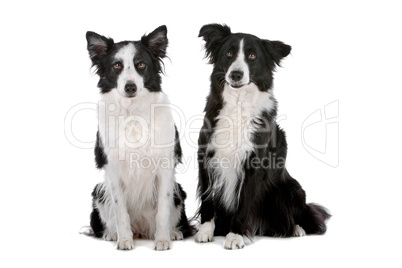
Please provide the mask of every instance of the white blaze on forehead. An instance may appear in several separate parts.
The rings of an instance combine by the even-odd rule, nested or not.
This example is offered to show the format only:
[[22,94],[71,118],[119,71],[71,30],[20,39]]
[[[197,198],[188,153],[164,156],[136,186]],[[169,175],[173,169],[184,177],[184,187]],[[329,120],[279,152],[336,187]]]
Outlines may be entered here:
[[236,59],[231,65],[228,70],[225,77],[227,82],[231,85],[230,73],[234,71],[239,71],[243,72],[243,76],[241,80],[237,82],[240,84],[249,84],[250,82],[250,78],[248,65],[245,59],[244,48],[244,40],[242,39],[241,38],[239,46],[239,50]]
[[133,61],[136,51],[134,44],[130,43],[129,43],[118,50],[115,56],[115,59],[121,61],[124,65],[124,67],[129,67],[127,66],[133,67],[134,65]]
[[134,62],[134,58],[136,54],[136,49],[134,43],[129,43],[121,48],[116,54],[115,57],[116,61],[120,61],[123,65],[123,70],[120,74],[117,81],[117,88],[120,93],[124,95],[124,88],[128,81],[136,83],[137,89],[138,94],[143,88],[143,80],[142,76],[138,74],[135,68]]

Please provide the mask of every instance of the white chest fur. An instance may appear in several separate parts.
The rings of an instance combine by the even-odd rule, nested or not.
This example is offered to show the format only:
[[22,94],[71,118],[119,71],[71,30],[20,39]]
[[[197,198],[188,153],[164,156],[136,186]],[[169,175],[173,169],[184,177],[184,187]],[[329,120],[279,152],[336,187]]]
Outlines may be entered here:
[[223,191],[221,200],[227,209],[233,209],[237,202],[244,177],[243,165],[248,154],[253,151],[254,146],[252,140],[252,135],[256,130],[255,124],[252,123],[254,119],[260,115],[264,111],[269,111],[273,109],[275,105],[270,93],[259,91],[255,84],[250,84],[236,91],[225,84],[223,95],[224,105],[221,110],[210,142],[206,152],[214,150],[214,156],[209,160],[208,167],[209,171],[214,177],[212,187],[214,193]]
[[127,203],[136,204],[130,207],[140,210],[148,204],[155,203],[156,177],[161,168],[174,169],[174,145],[175,137],[174,122],[166,95],[160,92],[154,93],[144,90],[141,95],[131,98],[122,97],[115,89],[103,95],[99,106],[99,131],[108,160],[107,168],[107,174],[113,174],[123,187],[124,191],[123,195],[127,197]]

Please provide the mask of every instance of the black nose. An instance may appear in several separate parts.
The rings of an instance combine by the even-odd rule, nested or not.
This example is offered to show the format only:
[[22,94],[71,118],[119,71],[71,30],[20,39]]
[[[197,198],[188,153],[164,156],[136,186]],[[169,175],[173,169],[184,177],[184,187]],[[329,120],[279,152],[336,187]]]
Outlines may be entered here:
[[126,84],[124,89],[127,94],[132,95],[136,92],[137,88],[135,84],[133,83],[128,83]]
[[241,71],[232,71],[230,74],[230,76],[231,80],[237,82],[241,80],[243,76],[243,72]]

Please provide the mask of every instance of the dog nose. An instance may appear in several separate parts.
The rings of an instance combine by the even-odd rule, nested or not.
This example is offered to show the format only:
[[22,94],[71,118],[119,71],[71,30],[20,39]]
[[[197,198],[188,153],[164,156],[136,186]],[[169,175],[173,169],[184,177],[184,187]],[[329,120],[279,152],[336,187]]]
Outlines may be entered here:
[[133,83],[127,83],[125,86],[124,90],[127,94],[131,95],[135,93],[137,89],[136,85]]
[[243,72],[241,71],[233,71],[230,73],[230,77],[232,81],[237,82],[241,80],[243,76]]

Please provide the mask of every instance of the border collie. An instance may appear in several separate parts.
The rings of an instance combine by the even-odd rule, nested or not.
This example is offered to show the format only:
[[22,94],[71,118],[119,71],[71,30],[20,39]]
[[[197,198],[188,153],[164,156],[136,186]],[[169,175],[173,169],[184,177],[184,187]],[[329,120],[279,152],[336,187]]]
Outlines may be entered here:
[[306,195],[299,183],[289,175],[285,167],[287,148],[285,133],[276,123],[277,103],[273,95],[273,72],[282,59],[290,53],[291,47],[279,41],[264,40],[252,35],[239,33],[233,34],[227,25],[211,24],[202,27],[199,34],[205,41],[206,56],[213,65],[210,93],[207,99],[204,122],[200,134],[198,155],[199,171],[198,195],[202,203],[198,211],[201,217],[201,225],[196,237],[196,242],[208,242],[213,240],[213,236],[226,236],[223,248],[230,249],[244,248],[243,235],[250,236],[258,235],[287,237],[292,236],[302,236],[306,234],[324,234],[326,230],[325,220],[331,216],[324,207],[314,204],[306,204]]
[[186,216],[184,206],[185,193],[179,184],[175,182],[175,166],[181,159],[182,154],[177,131],[169,106],[169,100],[161,90],[162,58],[166,57],[166,50],[168,42],[166,26],[161,26],[148,35],[144,35],[140,41],[125,41],[116,43],[111,39],[92,32],[86,32],[88,54],[100,78],[98,85],[101,93],[101,100],[99,104],[99,126],[95,149],[95,157],[97,168],[105,170],[105,182],[97,184],[92,193],[93,199],[93,210],[89,218],[93,234],[109,241],[117,241],[117,249],[128,250],[134,247],[133,239],[138,237],[155,239],[155,250],[166,250],[171,248],[171,240],[178,240],[192,234],[192,228]]

